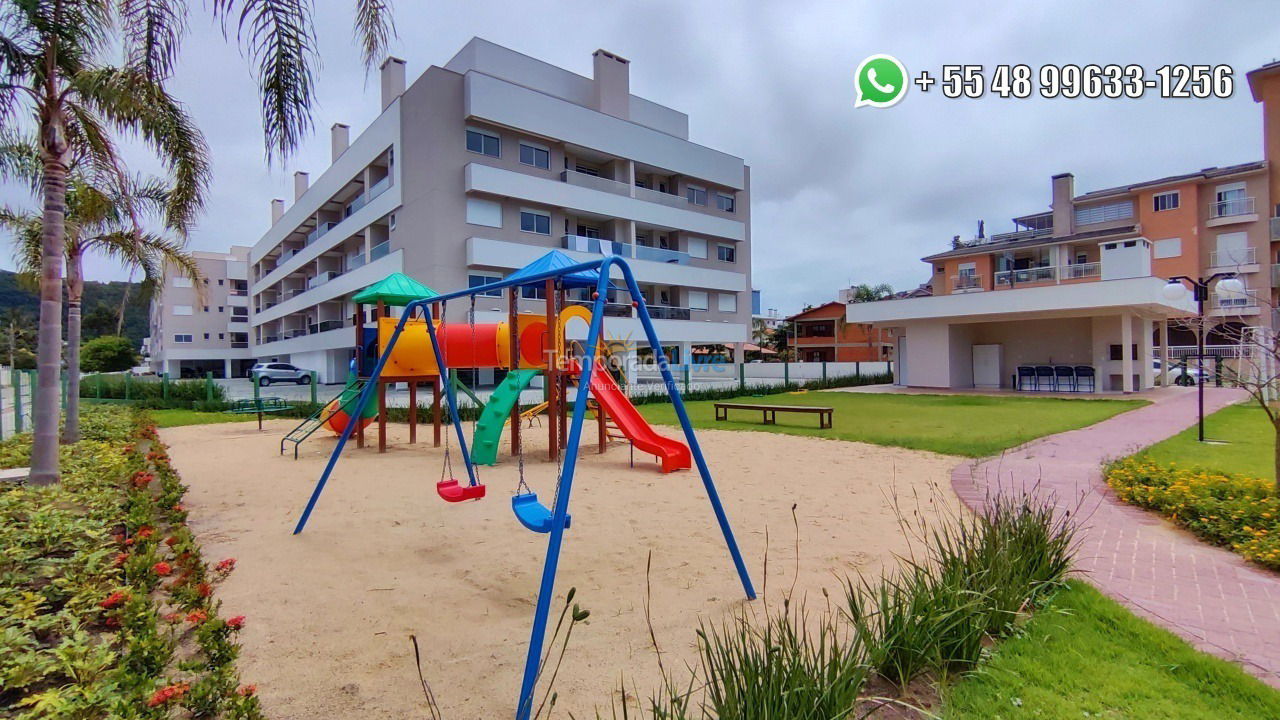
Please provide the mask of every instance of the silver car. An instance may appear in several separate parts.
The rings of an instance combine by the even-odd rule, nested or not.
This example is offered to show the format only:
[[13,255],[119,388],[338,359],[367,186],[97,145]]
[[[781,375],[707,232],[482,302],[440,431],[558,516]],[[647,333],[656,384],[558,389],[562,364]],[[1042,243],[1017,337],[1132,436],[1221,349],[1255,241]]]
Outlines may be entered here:
[[288,363],[274,362],[270,363],[259,363],[254,365],[250,372],[250,377],[260,378],[260,385],[265,387],[275,382],[293,382],[299,385],[306,385],[311,383],[311,371],[299,368]]

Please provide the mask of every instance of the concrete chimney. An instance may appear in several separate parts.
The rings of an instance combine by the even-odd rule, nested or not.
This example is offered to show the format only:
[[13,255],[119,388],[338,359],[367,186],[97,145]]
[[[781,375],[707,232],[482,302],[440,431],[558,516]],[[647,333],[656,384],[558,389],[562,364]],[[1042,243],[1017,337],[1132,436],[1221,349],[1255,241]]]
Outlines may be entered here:
[[294,191],[295,201],[299,200],[307,190],[309,186],[309,177],[308,173],[301,171],[294,172]]
[[599,49],[593,53],[593,71],[595,110],[623,119],[629,119],[630,94],[629,89],[629,61],[605,50]]
[[380,65],[381,77],[381,102],[383,111],[406,90],[406,65],[404,60],[394,57],[389,57]]
[[284,213],[284,199],[273,199],[271,202],[271,220],[273,226],[275,224],[280,220]]
[[1074,196],[1074,176],[1069,172],[1052,176],[1052,202],[1051,206],[1053,219],[1053,237],[1066,237],[1075,234],[1075,217],[1073,200]]
[[336,161],[343,152],[349,147],[350,139],[350,129],[348,125],[340,123],[335,123],[331,128],[331,161]]

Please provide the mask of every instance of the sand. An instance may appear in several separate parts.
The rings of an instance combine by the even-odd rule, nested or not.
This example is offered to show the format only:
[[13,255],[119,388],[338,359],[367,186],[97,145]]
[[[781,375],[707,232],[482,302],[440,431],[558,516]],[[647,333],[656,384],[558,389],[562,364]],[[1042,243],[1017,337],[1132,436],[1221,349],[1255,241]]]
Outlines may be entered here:
[[[225,615],[247,615],[240,666],[244,681],[256,683],[267,715],[274,718],[428,718],[408,635],[416,633],[423,651],[423,670],[447,719],[512,718],[548,536],[528,532],[513,518],[508,500],[516,485],[516,462],[481,469],[490,496],[478,502],[447,504],[435,495],[444,450],[425,444],[397,444],[382,456],[372,447],[345,453],[304,534],[289,534],[335,442],[319,434],[303,446],[301,459],[278,455],[278,441],[293,423],[276,419],[260,434],[252,422],[163,429],[176,466],[191,489],[186,502],[208,560],[237,557],[237,571],[216,591]],[[558,679],[556,717],[593,717],[598,706],[607,718],[621,678],[643,698],[658,686],[659,675],[645,617],[646,561],[652,552],[651,619],[668,669],[695,658],[695,631],[700,620],[717,622],[747,604],[696,471],[662,475],[649,457],[636,455],[636,468],[629,467],[629,446],[620,443],[601,456],[591,446],[579,463],[553,608],[558,611],[570,586],[591,617],[576,628]],[[921,452],[760,432],[703,431],[698,434],[757,587],[775,604],[789,589],[817,604],[823,586],[837,594],[842,577],[875,572],[909,549],[891,500],[927,518],[957,511],[948,472],[960,459]],[[555,463],[545,462],[545,430],[527,433],[526,479],[549,502],[554,489]],[[392,442],[405,443],[408,428],[391,427]]]

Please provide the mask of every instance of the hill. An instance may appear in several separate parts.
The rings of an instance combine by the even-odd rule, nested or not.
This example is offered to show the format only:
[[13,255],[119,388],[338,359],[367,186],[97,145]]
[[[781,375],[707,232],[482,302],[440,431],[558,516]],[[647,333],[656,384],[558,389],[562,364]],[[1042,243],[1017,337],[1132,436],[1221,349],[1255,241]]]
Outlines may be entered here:
[[[148,334],[149,299],[141,297],[140,284],[117,281],[105,283],[90,281],[85,283],[82,328],[83,339],[87,340],[104,335],[116,335],[119,307],[127,287],[130,298],[126,307],[122,334],[130,339],[135,348],[139,347],[143,338]],[[25,316],[33,331],[39,311],[39,302],[37,293],[24,287],[19,283],[17,273],[0,269],[0,316],[7,322],[15,310]]]

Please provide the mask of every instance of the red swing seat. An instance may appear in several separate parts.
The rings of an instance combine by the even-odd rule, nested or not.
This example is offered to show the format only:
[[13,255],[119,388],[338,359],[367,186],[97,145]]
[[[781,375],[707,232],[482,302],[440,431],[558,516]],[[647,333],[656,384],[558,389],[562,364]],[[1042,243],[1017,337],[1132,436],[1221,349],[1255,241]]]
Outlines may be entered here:
[[460,484],[455,478],[437,482],[437,494],[446,501],[453,503],[482,498],[485,496],[486,486],[482,484],[466,485]]

